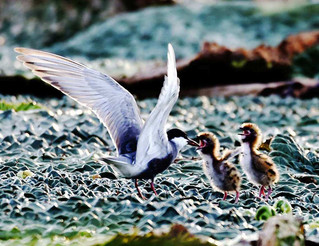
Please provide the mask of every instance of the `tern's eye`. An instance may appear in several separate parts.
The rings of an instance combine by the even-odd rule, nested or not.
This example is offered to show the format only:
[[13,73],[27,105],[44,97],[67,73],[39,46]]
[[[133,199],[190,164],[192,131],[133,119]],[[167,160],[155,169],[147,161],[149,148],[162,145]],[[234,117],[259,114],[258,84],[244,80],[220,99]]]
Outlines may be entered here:
[[250,135],[251,133],[251,131],[249,130],[245,130],[243,131],[244,135]]

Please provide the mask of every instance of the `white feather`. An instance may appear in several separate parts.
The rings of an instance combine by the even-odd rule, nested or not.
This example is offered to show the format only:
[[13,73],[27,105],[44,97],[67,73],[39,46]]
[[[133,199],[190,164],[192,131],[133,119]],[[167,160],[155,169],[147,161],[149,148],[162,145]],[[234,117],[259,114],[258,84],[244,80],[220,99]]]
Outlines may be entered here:
[[91,109],[98,116],[101,121],[107,128],[111,136],[114,143],[118,150],[130,139],[134,140],[140,133],[143,123],[136,103],[132,95],[109,76],[101,73],[71,60],[54,54],[37,50],[24,48],[16,48],[15,51],[22,54],[17,57],[27,68],[31,69],[34,74],[83,105]]
[[252,162],[251,149],[248,142],[244,142],[242,145],[242,153],[240,156],[240,163],[245,173],[252,182],[257,183],[258,183],[259,178],[254,175],[255,173],[255,171],[253,169]]
[[140,165],[145,166],[156,154],[156,158],[160,158],[166,156],[171,150],[171,145],[169,144],[165,126],[169,115],[178,98],[180,88],[179,81],[177,74],[175,56],[173,48],[170,43],[168,46],[168,52],[167,77],[165,77],[164,84],[161,91],[158,101],[155,107],[149,116],[142,130],[138,141],[136,159],[136,165]]
[[171,138],[171,142],[174,142],[177,149],[179,151],[184,147],[187,145],[188,141],[188,140],[183,137],[176,137],[172,139]]
[[201,155],[201,156],[203,160],[203,170],[206,176],[210,182],[211,186],[216,188],[219,189],[218,187],[222,187],[223,185],[224,184],[220,181],[220,177],[216,172],[216,171],[213,167],[213,160],[210,155],[204,154],[200,151],[197,152]]

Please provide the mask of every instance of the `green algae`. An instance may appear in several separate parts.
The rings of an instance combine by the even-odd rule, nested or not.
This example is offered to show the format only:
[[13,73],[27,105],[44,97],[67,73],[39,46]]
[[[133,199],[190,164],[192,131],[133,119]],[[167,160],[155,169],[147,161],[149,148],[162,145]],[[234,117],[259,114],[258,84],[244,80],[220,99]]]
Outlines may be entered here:
[[289,202],[285,200],[279,200],[275,203],[274,208],[275,209],[277,213],[291,213],[292,209],[292,208]]
[[255,218],[257,219],[255,220],[264,220],[264,221],[269,219],[271,217],[276,215],[275,209],[269,206],[263,206],[261,207],[257,210]]
[[12,110],[19,111],[25,111],[35,109],[39,109],[42,107],[34,102],[30,102],[12,103],[8,103],[4,101],[0,101],[0,111]]

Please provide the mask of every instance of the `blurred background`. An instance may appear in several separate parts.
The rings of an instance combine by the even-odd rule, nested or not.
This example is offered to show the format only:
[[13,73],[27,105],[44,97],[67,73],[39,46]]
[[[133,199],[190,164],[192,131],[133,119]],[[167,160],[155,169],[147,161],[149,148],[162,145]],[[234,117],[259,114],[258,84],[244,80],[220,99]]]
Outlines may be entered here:
[[98,0],[88,1],[84,0],[74,1],[52,0],[25,0],[21,1],[1,0],[0,8],[0,94],[32,94],[38,96],[61,96],[60,93],[36,79],[15,60],[14,47],[20,46],[44,50],[66,56],[113,76],[117,80],[140,98],[157,96],[162,85],[166,67],[167,44],[172,42],[178,61],[178,73],[181,80],[181,96],[210,95],[238,95],[253,94],[264,95],[275,94],[305,98],[318,96],[319,60],[319,1],[296,0],[292,1],[244,1],[174,0]]

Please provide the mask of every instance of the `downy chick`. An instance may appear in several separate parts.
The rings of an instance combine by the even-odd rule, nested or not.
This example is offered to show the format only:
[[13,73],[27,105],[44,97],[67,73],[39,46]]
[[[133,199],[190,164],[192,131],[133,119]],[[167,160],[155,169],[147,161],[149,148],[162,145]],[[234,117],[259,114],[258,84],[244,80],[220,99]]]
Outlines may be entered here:
[[235,191],[236,193],[235,203],[237,203],[239,198],[239,193],[241,180],[239,172],[233,164],[227,161],[230,154],[230,152],[221,156],[220,153],[220,146],[218,138],[212,133],[208,132],[202,132],[196,137],[199,143],[198,152],[202,157],[204,161],[203,164],[203,169],[205,174],[210,181],[211,185],[224,193],[223,201],[227,196],[227,192],[231,192]]
[[259,193],[259,198],[261,195],[265,195],[265,187],[268,187],[268,191],[265,198],[267,201],[272,191],[271,185],[275,183],[279,180],[279,173],[275,164],[271,158],[265,154],[258,151],[259,146],[260,147],[262,139],[262,135],[261,131],[256,124],[250,123],[243,123],[240,130],[244,131],[241,133],[242,145],[242,152],[240,160],[240,163],[245,173],[250,181],[258,185],[261,185]]

